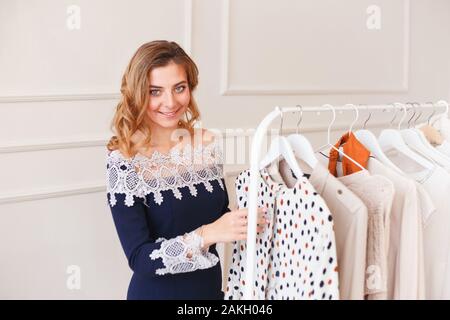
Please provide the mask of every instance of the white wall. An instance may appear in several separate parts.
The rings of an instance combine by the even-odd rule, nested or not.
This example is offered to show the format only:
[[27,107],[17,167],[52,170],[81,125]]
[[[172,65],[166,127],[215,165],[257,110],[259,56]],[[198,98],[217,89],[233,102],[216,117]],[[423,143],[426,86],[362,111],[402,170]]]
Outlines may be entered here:
[[[132,54],[141,43],[157,39],[177,40],[190,53],[200,68],[200,84],[196,94],[203,118],[203,126],[209,128],[253,128],[276,105],[308,105],[356,103],[367,104],[415,101],[450,100],[450,2],[446,0],[378,0],[318,1],[260,0],[196,0],[134,1],[80,0],[2,0],[0,6],[0,167],[0,298],[9,299],[121,299],[125,297],[130,274],[113,225],[105,196],[105,144],[110,135],[109,124],[117,101],[121,75]],[[316,145],[324,142],[323,129],[330,117],[305,114],[301,127]],[[381,30],[368,30],[366,8],[376,4],[381,10]],[[78,265],[81,271],[81,289],[72,291],[66,287],[69,265]],[[67,7],[77,4],[81,10],[81,29],[69,30]],[[236,169],[244,168],[245,164],[226,163],[231,185]],[[374,126],[389,119],[391,115],[379,113],[372,116]],[[341,114],[337,122],[347,125],[353,114]],[[297,120],[295,116],[285,120],[285,129],[293,126]],[[233,139],[224,150],[230,155]],[[343,133],[338,124],[334,137]]]

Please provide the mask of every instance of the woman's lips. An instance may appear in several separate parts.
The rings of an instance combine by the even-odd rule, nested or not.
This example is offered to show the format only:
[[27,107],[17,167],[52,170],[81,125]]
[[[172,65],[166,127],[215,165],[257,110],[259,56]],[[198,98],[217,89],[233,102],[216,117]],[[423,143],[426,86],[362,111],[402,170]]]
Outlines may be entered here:
[[175,116],[178,112],[180,109],[179,107],[178,109],[172,112],[158,112],[161,114],[166,117],[171,118]]

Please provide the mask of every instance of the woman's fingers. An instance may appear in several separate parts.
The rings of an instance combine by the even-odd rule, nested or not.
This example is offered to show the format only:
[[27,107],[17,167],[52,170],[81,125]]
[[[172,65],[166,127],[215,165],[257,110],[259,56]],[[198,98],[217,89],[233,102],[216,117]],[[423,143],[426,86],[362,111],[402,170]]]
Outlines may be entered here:
[[[268,224],[269,222],[269,221],[266,217],[262,216],[264,217],[259,217],[257,221],[257,226],[261,226],[262,227]],[[240,226],[247,227],[248,223],[248,221],[246,220],[240,220],[239,224],[238,225]]]
[[246,226],[244,227],[240,227],[236,230],[238,234],[248,233],[247,232],[247,228]]
[[[264,206],[263,208],[258,208],[257,213],[257,223],[258,225],[261,224],[263,225],[268,223],[269,221],[267,218],[267,210]],[[247,214],[243,215],[240,216],[239,222],[246,226],[248,219],[247,217],[248,211]]]
[[[238,232],[236,236],[237,240],[246,240],[247,238],[247,228],[242,228],[238,229]],[[264,228],[262,227],[257,227],[257,233],[263,232]]]
[[[257,228],[257,232],[261,232],[265,227],[268,223],[266,219],[260,219],[262,220],[258,221]],[[240,233],[247,232],[247,224],[244,225],[244,224],[237,228],[237,232]]]
[[[236,235],[235,236],[236,240],[247,240],[248,214],[248,209],[244,209],[236,211],[236,217],[237,219],[235,223],[236,224],[235,231]],[[265,227],[269,222],[267,218],[267,209],[264,207],[259,207],[257,210],[257,223],[256,232],[259,233],[263,231]]]
[[[242,210],[238,210],[237,213],[238,218],[243,219],[247,219],[248,215],[248,209],[240,209]],[[267,212],[267,208],[265,207],[258,207],[257,210],[257,214],[258,216],[263,215]]]
[[257,220],[258,224],[264,224],[262,225],[269,223],[269,220],[267,216],[263,215],[264,216],[259,217],[258,222]]
[[247,219],[248,211],[248,209],[242,209],[237,211],[237,215],[238,219]]
[[240,234],[237,236],[237,240],[246,240],[247,238],[247,234]]
[[[248,209],[243,209],[245,210],[240,210],[237,212],[237,216],[239,220],[248,220]],[[258,208],[257,211],[257,216],[258,218],[266,215],[267,210],[264,206],[264,208]]]

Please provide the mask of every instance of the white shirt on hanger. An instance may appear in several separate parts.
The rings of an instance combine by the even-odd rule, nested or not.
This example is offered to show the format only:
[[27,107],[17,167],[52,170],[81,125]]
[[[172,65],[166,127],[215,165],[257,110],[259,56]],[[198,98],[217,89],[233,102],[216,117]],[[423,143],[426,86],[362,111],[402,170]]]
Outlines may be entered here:
[[[266,169],[262,169],[258,178],[259,186],[257,204],[268,208],[267,215],[270,222],[263,232],[257,235],[256,250],[255,282],[253,286],[253,299],[339,299],[337,262],[335,241],[332,216],[325,202],[308,181],[306,177],[300,177],[294,186],[290,187],[274,181],[270,176]],[[245,281],[246,255],[246,241],[234,242],[232,258],[225,295],[225,299],[242,299]],[[242,171],[236,179],[236,195],[239,208],[244,208],[248,206],[247,198],[250,181],[250,170]]]
[[402,168],[412,178],[422,185],[431,198],[436,208],[434,211],[429,210],[422,213],[424,233],[424,237],[423,241],[424,245],[425,275],[426,299],[450,299],[450,203],[450,174],[444,169],[438,166],[431,170],[417,171],[417,166],[411,161],[399,154],[387,154],[393,162],[400,163]]
[[[339,272],[339,285],[340,299],[347,300],[360,300],[364,299],[365,278],[366,264],[366,250],[368,219],[368,213],[365,204],[351,191],[328,171],[329,170],[319,163],[312,169],[300,160],[298,160],[300,166],[303,172],[309,173],[308,180],[316,190],[324,199],[333,216]],[[288,186],[295,183],[295,177],[286,162],[282,160],[278,167],[275,162],[269,169],[272,176],[279,181],[287,181]]]

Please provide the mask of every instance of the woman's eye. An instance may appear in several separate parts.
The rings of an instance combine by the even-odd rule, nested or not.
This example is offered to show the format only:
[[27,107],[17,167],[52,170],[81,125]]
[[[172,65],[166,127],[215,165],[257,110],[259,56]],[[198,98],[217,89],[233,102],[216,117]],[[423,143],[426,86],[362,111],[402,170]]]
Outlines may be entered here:
[[153,96],[155,96],[159,95],[160,90],[150,90],[150,94]]
[[177,93],[180,93],[184,91],[185,87],[186,86],[180,86],[175,89]]

